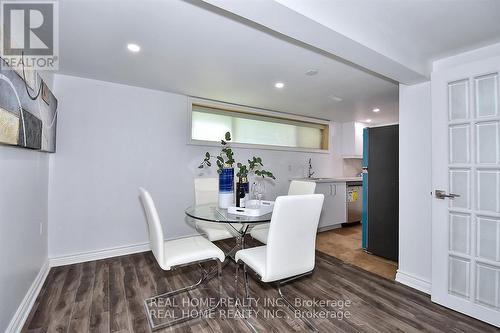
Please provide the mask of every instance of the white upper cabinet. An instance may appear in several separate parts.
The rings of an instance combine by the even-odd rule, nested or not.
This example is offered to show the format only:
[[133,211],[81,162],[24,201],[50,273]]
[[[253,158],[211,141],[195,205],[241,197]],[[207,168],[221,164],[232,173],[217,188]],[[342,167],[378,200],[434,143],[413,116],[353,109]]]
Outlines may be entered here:
[[366,124],[355,122],[349,122],[345,123],[342,123],[342,158],[362,158],[363,154],[363,129],[368,126],[364,125]]

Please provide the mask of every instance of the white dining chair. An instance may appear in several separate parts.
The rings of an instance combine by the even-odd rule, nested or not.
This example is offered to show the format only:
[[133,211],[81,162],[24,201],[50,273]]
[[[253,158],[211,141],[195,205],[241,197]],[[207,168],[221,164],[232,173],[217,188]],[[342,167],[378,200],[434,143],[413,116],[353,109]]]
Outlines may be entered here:
[[[238,271],[239,263],[242,262],[244,267],[245,297],[249,298],[248,278],[247,267],[260,277],[261,282],[277,282],[277,290],[280,298],[296,313],[301,313],[292,303],[287,300],[282,291],[281,285],[311,273],[315,266],[315,246],[316,234],[324,198],[324,194],[310,194],[306,195],[280,196],[276,199],[269,230],[268,241],[267,245],[250,248],[237,251],[235,256],[236,264],[236,294],[238,289]],[[300,317],[312,331],[317,332],[316,328],[304,315]]]
[[[292,180],[289,186],[288,195],[299,195],[314,194],[316,186],[316,182],[308,181],[304,181]],[[269,230],[269,224],[260,224],[262,225],[257,225],[250,231],[250,235],[255,239],[265,244],[267,243],[268,234]]]
[[[194,178],[195,196],[195,205],[212,204],[217,205],[218,199],[218,178]],[[216,241],[235,237],[235,232],[238,230],[231,230],[228,228],[233,228],[237,229],[242,227],[238,224],[229,225],[197,220],[195,220],[196,229],[203,234],[211,241]]]
[[225,253],[215,245],[205,238],[201,236],[194,236],[172,240],[164,240],[163,230],[156,207],[150,194],[144,188],[139,188],[141,202],[145,212],[149,235],[150,245],[153,254],[157,262],[162,269],[168,271],[175,267],[199,264],[201,275],[199,281],[193,285],[148,298],[144,301],[147,317],[152,330],[156,330],[165,327],[174,325],[196,317],[187,317],[178,318],[162,324],[155,324],[149,307],[160,298],[168,298],[180,293],[194,289],[203,282],[207,280],[208,273],[202,268],[201,263],[214,260],[217,264],[218,278],[218,293],[219,301],[216,305],[201,312],[199,314],[214,311],[220,303],[221,291],[222,263],[225,258]]

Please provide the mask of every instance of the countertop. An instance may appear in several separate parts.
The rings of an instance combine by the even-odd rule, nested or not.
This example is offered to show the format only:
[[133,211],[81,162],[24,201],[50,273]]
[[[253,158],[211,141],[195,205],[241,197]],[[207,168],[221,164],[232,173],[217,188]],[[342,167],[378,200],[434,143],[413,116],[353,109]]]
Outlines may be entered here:
[[361,182],[362,181],[362,177],[320,177],[316,178],[314,177],[312,178],[294,178],[290,180],[295,180],[310,181],[318,183],[341,182],[346,182],[357,181]]

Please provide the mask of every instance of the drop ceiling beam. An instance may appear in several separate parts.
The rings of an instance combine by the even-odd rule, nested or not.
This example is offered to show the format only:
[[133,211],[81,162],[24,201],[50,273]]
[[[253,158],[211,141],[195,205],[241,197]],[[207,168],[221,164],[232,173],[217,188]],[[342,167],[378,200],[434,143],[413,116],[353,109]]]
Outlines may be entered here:
[[[278,34],[282,37],[326,55],[348,63],[364,70],[393,81],[409,85],[429,80],[429,74],[421,70],[417,70],[396,61],[365,46],[289,8],[271,0],[252,1],[246,0],[204,0],[204,2],[228,15],[268,32]],[[187,0],[193,4],[194,1]]]

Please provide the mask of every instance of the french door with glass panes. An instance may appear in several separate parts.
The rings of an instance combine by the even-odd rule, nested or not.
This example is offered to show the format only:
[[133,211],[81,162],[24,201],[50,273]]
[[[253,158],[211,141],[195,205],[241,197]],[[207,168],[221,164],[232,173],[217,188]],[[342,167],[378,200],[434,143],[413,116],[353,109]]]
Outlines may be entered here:
[[500,57],[494,57],[483,61],[466,64],[434,73],[432,77],[432,150],[433,203],[432,208],[432,300],[443,305],[494,325],[500,326],[500,140],[499,87]]

